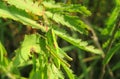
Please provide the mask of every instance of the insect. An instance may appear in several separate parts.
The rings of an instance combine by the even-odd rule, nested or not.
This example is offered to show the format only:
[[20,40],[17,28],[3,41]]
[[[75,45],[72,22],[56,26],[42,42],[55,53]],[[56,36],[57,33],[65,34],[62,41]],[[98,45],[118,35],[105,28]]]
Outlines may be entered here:
[[33,0],[33,3],[38,2],[38,4],[39,6],[42,1],[43,0]]
[[34,57],[38,58],[38,53],[36,52],[34,47],[31,47],[30,50],[30,54],[36,56]]
[[[38,5],[40,5],[40,3],[44,0],[31,0],[34,2],[32,3],[38,2]],[[27,0],[23,0],[26,2],[27,2]]]

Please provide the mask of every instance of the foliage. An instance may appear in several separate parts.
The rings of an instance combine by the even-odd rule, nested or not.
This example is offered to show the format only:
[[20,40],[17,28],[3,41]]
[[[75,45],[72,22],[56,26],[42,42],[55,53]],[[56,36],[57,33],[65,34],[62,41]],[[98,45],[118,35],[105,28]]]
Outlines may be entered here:
[[[100,1],[92,0],[94,1],[84,0],[81,2],[77,0],[20,0],[0,0],[0,73],[1,79],[94,79],[98,78],[103,79],[109,78],[110,79],[119,79],[120,77],[118,72],[120,72],[119,67],[120,69],[120,64],[118,60],[120,56],[119,49],[120,51],[120,45],[119,41],[120,37],[120,28],[119,30],[120,24],[120,0],[115,0],[108,5],[107,1],[101,0]],[[106,9],[104,6],[108,7],[109,5],[110,9]],[[95,3],[91,6],[91,3]],[[106,14],[103,17],[102,14]],[[113,8],[113,3],[115,7]]]

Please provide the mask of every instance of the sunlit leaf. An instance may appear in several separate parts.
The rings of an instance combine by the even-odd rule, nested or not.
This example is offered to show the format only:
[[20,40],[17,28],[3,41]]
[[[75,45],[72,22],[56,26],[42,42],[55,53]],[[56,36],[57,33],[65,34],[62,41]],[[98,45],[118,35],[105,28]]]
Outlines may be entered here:
[[68,69],[70,68],[68,67],[64,64],[62,62],[62,66],[63,68],[66,72],[69,78],[70,79],[75,79],[75,75],[73,74],[72,70]]
[[72,13],[73,11],[73,13],[77,12],[82,14],[83,15],[87,16],[91,15],[91,12],[89,10],[88,11],[86,7],[79,4],[60,4],[50,1],[52,2],[45,2],[47,1],[43,2],[43,4],[46,8],[50,10],[51,9],[52,10],[62,12],[60,11]]
[[[38,53],[40,53],[41,47],[40,49],[39,43],[39,39],[40,39],[39,35],[35,34],[31,34],[33,35],[26,35],[24,40],[21,45],[21,47],[16,50],[16,55],[17,53],[15,60],[15,64],[18,64],[16,65],[23,63],[24,62],[28,62],[26,61],[30,59],[28,58],[32,56],[32,52]],[[35,53],[33,53],[33,54],[34,54]]]
[[95,47],[93,46],[89,46],[87,42],[83,41],[82,41],[79,39],[75,39],[67,35],[66,34],[56,30],[54,30],[57,35],[68,42],[75,46],[76,46],[81,49],[95,54],[99,54],[102,55],[103,53],[101,50],[93,48]]
[[[8,2],[6,3],[10,3],[8,4],[13,5],[18,8],[26,11],[27,12],[31,12],[37,15],[41,15],[39,16],[43,15],[43,7],[38,4],[40,3],[36,2],[34,4],[32,0],[4,0]],[[39,6],[38,7],[38,5],[39,5]]]
[[41,29],[43,31],[45,31],[45,28],[38,23],[36,21],[32,20],[31,16],[23,10],[21,10],[13,6],[8,6],[3,3],[5,2],[0,2],[0,6],[1,4],[0,9],[0,17],[4,18],[8,18],[13,20],[18,21],[26,25],[28,25],[34,28]]
[[61,71],[53,64],[48,64],[48,79],[64,79],[64,77]]
[[2,44],[0,40],[0,67],[5,66],[9,65],[8,64],[7,53],[7,52],[3,45]]
[[78,18],[73,16],[63,15],[56,13],[49,12],[47,11],[46,13],[47,17],[48,17],[55,21],[56,22],[66,26],[72,29],[74,29],[74,30],[84,34],[87,34],[88,33],[86,29],[89,29],[89,26],[87,25],[82,21]]
[[[56,54],[59,54],[58,46],[56,38],[53,30],[52,29],[48,31],[46,35],[47,37],[48,47],[49,45],[50,49],[54,50],[55,55]],[[60,68],[60,60],[56,58],[53,59],[58,68]]]

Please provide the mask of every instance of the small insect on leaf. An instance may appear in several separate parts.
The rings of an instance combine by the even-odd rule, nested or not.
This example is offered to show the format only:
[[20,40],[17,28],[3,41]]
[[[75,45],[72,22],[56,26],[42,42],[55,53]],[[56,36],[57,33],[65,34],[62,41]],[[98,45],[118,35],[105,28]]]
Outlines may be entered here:
[[36,52],[34,47],[31,47],[30,52],[30,54],[36,56],[34,57],[38,58],[38,53]]

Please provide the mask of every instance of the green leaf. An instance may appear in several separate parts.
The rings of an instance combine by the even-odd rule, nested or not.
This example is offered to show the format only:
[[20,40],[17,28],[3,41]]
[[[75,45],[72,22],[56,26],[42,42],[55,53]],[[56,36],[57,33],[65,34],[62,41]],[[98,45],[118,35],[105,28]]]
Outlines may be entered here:
[[116,46],[111,49],[110,50],[107,54],[104,60],[103,61],[104,66],[105,65],[109,63],[110,60],[113,56],[120,48],[120,44],[119,42]]
[[51,63],[52,64],[48,64],[48,79],[64,79],[64,77],[62,73],[55,65]]
[[64,64],[62,62],[62,66],[65,71],[67,74],[69,78],[70,79],[75,79],[75,75],[73,73],[71,69]]
[[64,60],[62,59],[65,58],[69,60],[73,60],[67,55],[66,55],[64,51],[58,47],[57,40],[55,36],[55,34],[53,30],[54,29],[52,29],[48,31],[46,35],[47,37],[47,47],[53,57],[54,62],[56,66],[60,69],[60,66],[61,62],[68,66],[70,65]]
[[68,42],[75,46],[76,46],[81,49],[95,54],[99,54],[102,55],[103,53],[101,50],[93,48],[95,47],[93,46],[89,46],[87,42],[85,41],[80,40],[82,39],[75,39],[67,35],[66,34],[56,30],[54,30],[56,34],[57,35]]
[[120,0],[115,0],[116,4],[116,6],[120,7]]
[[0,2],[0,6],[1,4],[0,9],[0,17],[5,18],[9,18],[13,20],[18,21],[26,25],[30,26],[34,28],[41,29],[43,31],[45,31],[45,28],[36,22],[37,21],[32,20],[31,16],[23,10],[21,10],[13,6],[8,6],[3,3],[5,2]]
[[119,16],[120,12],[120,1],[118,0],[116,0],[116,5],[111,14],[110,17],[109,17],[107,22],[106,23],[107,28],[105,28],[102,32],[103,35],[109,35],[107,34],[111,35],[116,23],[116,22],[120,15]]
[[83,63],[83,59],[82,55],[79,55],[79,62],[80,60],[81,69],[83,73],[85,78],[87,79],[88,78],[87,65],[84,61]]
[[[63,59],[59,56],[60,55],[55,53],[53,48],[50,48],[48,45],[47,48],[50,52],[52,56],[56,59],[60,61],[60,64],[63,63],[66,65],[68,66],[66,67],[70,67],[70,65]],[[59,64],[58,67],[59,69]]]
[[61,4],[56,3],[53,1],[51,1],[47,2],[49,1],[45,1],[41,3],[47,8],[52,9],[62,9],[62,8]]
[[[33,67],[35,66],[36,67],[36,70],[34,70],[34,68],[32,69],[32,71],[30,72],[29,79],[48,79],[47,72],[48,69],[47,68],[48,66],[46,65],[46,62],[44,62],[44,58],[42,58],[42,56],[40,56],[41,57],[41,60],[38,61],[38,59],[36,58],[36,61],[37,61],[36,63],[33,64]],[[36,65],[36,66],[35,65]],[[38,66],[37,66],[38,65]]]
[[0,67],[3,66],[4,67],[8,65],[8,60],[6,56],[7,56],[7,52],[3,45],[2,44],[0,40]]
[[86,7],[79,4],[72,4],[70,5],[65,5],[64,10],[68,11],[69,12],[77,12],[83,14],[81,15],[90,16],[91,14],[91,12],[89,10],[88,11]]
[[53,10],[57,12],[57,11],[65,13],[63,12],[67,12],[71,13],[74,12],[72,13],[78,12],[76,13],[81,13],[82,15],[89,16],[91,15],[91,12],[89,10],[88,11],[86,7],[79,4],[63,4],[52,2],[48,2],[44,1],[42,4],[49,10],[52,10],[53,12]]
[[115,39],[120,38],[120,30],[119,28],[115,35]]
[[73,59],[66,54],[63,49],[59,48],[58,48],[60,53],[59,54],[60,57],[63,58],[68,59],[66,60],[72,61]]
[[[49,44],[47,44],[50,48],[51,49],[55,50],[54,51],[53,54],[55,52],[57,55],[59,52],[58,47],[57,40],[55,36],[54,32],[51,28],[46,34],[47,38],[47,43]],[[58,68],[60,68],[60,60],[56,58],[53,59]]]
[[[43,7],[38,4],[40,3],[36,2],[34,4],[32,0],[4,0],[8,2],[6,3],[10,3],[8,4],[13,5],[19,9],[25,10],[27,12],[32,12],[32,13],[40,16],[43,15]],[[39,5],[39,6],[38,7],[38,5]]]
[[[87,73],[89,73],[93,68],[94,70],[94,68],[98,61],[95,61],[91,63],[89,67],[87,67],[86,72]],[[83,72],[78,78],[79,79],[84,79],[85,75]]]
[[62,15],[58,13],[54,13],[50,12],[47,11],[46,13],[47,17],[48,17],[55,21],[56,22],[66,26],[72,29],[81,33],[86,34],[88,33],[86,29],[89,29],[89,26],[88,26],[82,21],[77,17],[70,16],[66,15]]
[[120,62],[118,62],[112,67],[112,71],[114,71],[120,69]]
[[[40,74],[42,73],[39,71],[35,71],[37,72],[32,71],[30,74],[30,75],[29,79],[40,79],[41,78]],[[44,78],[43,77],[43,79],[44,79]]]
[[16,57],[14,61],[14,64],[19,65],[23,63],[23,62],[27,62],[29,59],[29,57],[32,57],[32,52],[39,53],[41,52],[41,47],[40,49],[39,42],[40,36],[37,34],[34,34],[30,35],[26,35],[23,42],[22,43],[20,48],[19,48],[15,51],[16,53]]

